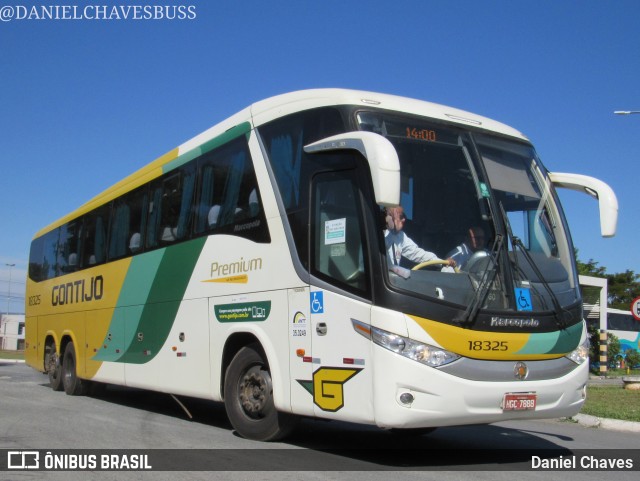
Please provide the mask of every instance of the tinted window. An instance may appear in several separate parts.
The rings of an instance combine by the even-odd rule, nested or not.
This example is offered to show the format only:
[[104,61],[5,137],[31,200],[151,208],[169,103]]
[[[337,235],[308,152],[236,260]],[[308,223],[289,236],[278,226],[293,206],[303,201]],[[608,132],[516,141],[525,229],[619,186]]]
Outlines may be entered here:
[[270,239],[254,169],[245,139],[242,137],[222,147],[206,154],[198,159],[199,179],[199,190],[195,227],[196,233],[203,234],[225,233],[244,237],[257,242],[269,242]]
[[80,254],[82,230],[83,223],[81,219],[77,219],[66,224],[60,227],[59,243],[58,268],[59,273],[62,274],[77,271],[80,266]]
[[304,152],[304,146],[319,140],[345,131],[345,124],[339,111],[332,108],[323,108],[291,115],[274,121],[259,128],[259,132],[264,143],[271,166],[277,181],[277,186],[286,211],[300,261],[308,269],[308,260],[307,256],[309,211],[308,207],[309,191],[309,179],[316,170],[325,170],[340,162],[340,156],[324,155],[309,155]]
[[194,235],[206,235],[220,233],[241,236],[257,242],[269,242],[270,238],[255,174],[245,136],[241,136],[221,147],[205,154],[149,183],[106,204],[34,240],[31,246],[29,273],[31,279],[38,281],[101,264],[109,260],[115,260],[190,239]]
[[369,284],[364,260],[367,256],[365,250],[364,231],[362,221],[360,198],[357,183],[356,170],[322,173],[313,178],[313,214],[311,223],[313,234],[312,273],[343,288],[360,293],[367,291]]
[[111,208],[111,204],[107,204],[91,212],[84,217],[84,223],[82,247],[82,267],[89,267],[99,264],[104,263],[106,259],[107,237],[109,222],[109,216]]

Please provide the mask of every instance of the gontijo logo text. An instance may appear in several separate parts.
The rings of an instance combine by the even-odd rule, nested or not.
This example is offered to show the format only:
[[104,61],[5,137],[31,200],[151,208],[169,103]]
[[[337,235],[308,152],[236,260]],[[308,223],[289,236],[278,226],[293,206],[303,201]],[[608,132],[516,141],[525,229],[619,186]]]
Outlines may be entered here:
[[54,286],[52,290],[52,296],[51,298],[52,306],[60,306],[70,304],[93,301],[102,299],[104,291],[104,280],[102,275],[98,275],[87,280],[83,279]]

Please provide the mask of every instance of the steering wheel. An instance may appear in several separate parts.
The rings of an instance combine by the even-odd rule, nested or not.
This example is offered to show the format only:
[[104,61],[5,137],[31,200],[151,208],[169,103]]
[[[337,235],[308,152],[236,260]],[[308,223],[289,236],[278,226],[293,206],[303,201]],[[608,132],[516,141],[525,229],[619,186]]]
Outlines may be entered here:
[[[425,267],[431,266],[434,265],[448,265],[450,261],[446,260],[438,259],[434,259],[432,260],[423,262],[418,264],[411,269],[414,270],[419,270]],[[459,272],[459,268],[456,266],[454,269],[455,272]]]
[[[464,263],[461,267],[462,270],[468,272],[480,272],[486,270],[489,266],[489,254],[486,250],[481,250],[476,252],[470,257]],[[486,259],[486,261],[482,261]]]

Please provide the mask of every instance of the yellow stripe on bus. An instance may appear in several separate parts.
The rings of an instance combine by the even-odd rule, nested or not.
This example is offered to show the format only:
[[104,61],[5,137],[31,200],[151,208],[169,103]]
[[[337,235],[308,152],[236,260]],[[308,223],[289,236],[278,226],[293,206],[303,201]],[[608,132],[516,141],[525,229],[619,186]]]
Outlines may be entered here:
[[[415,316],[408,316],[427,332],[441,347],[447,350],[466,357],[487,360],[536,360],[551,359],[561,357],[558,353],[553,354],[539,353],[521,353],[526,345],[530,342],[535,334],[527,333],[516,333],[492,332],[473,330],[437,322]],[[549,349],[554,345],[549,343]]]

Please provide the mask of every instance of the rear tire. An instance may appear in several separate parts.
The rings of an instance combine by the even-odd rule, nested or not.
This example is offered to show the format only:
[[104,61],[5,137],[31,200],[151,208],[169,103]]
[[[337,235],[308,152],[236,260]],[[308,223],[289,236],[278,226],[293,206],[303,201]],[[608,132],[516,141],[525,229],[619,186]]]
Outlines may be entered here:
[[63,358],[62,369],[62,381],[66,395],[82,395],[86,394],[88,383],[84,381],[77,376],[77,368],[75,348],[74,347],[73,342],[69,342],[66,346]]
[[239,350],[227,368],[224,386],[224,403],[229,420],[239,435],[248,439],[263,441],[272,441],[280,439],[288,435],[295,426],[296,420],[293,415],[277,411],[274,404],[271,377],[268,366],[258,345],[252,344]]
[[62,378],[62,366],[60,361],[60,357],[57,353],[55,343],[51,341],[46,344],[45,351],[45,356],[44,361],[45,369],[48,375],[50,387],[55,391],[60,391],[63,389]]

